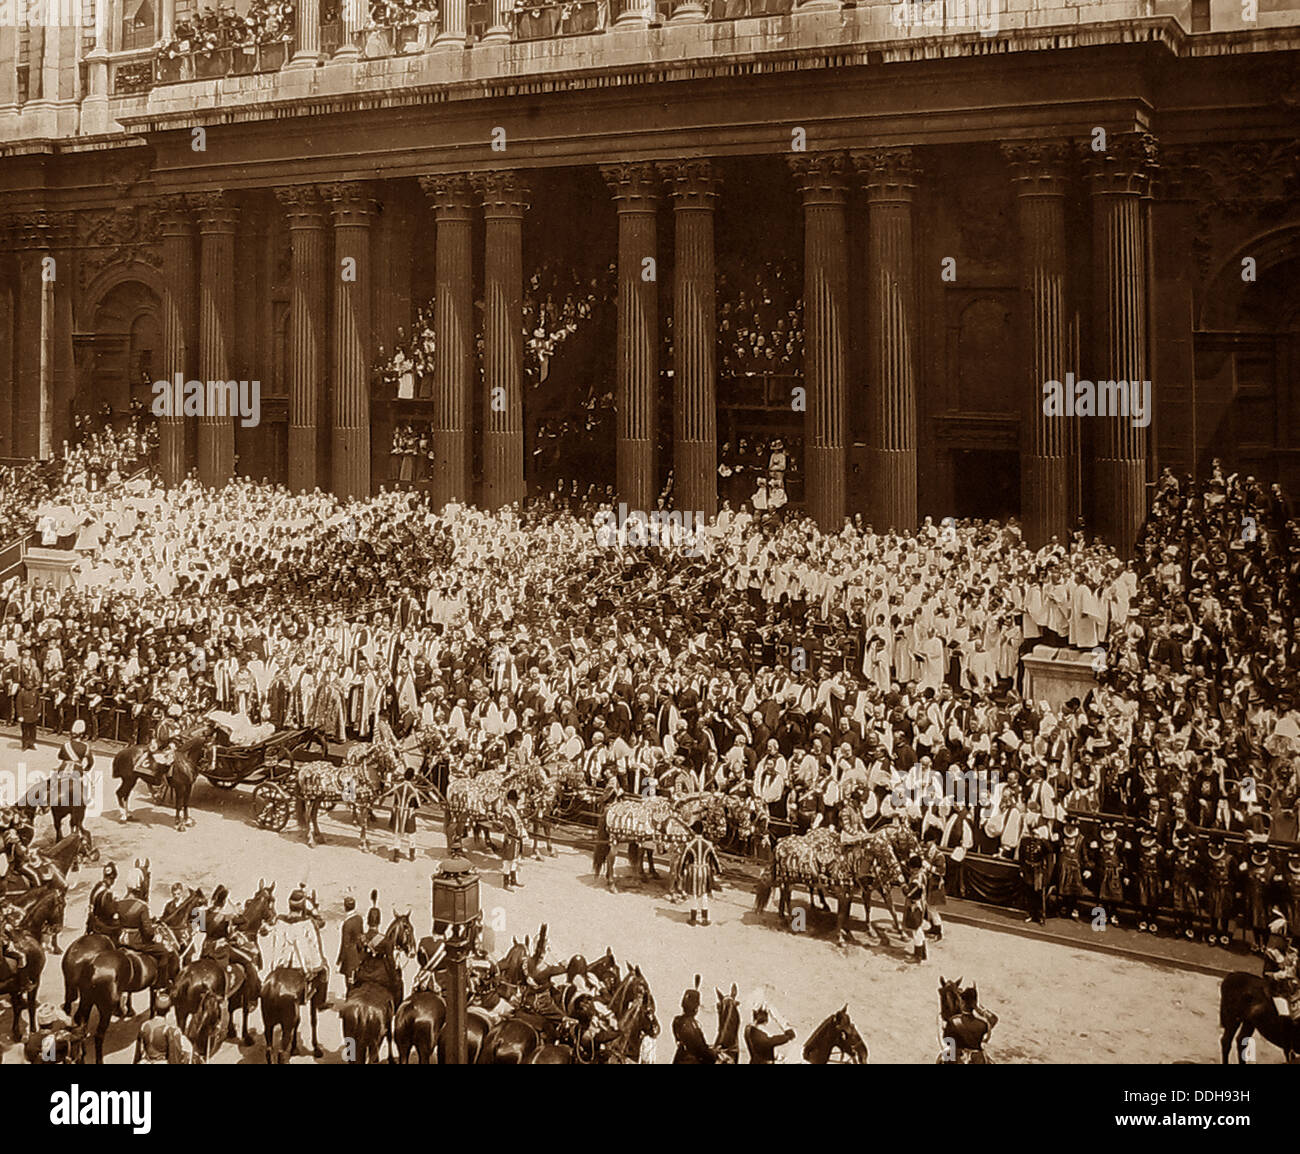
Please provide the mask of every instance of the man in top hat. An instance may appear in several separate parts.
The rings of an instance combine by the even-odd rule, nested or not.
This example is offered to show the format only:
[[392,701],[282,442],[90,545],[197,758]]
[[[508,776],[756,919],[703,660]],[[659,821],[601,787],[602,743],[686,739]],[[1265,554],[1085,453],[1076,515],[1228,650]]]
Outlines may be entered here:
[[344,899],[344,920],[341,927],[340,949],[336,963],[345,981],[345,993],[350,994],[353,987],[354,977],[361,960],[361,944],[365,931],[364,925],[361,915],[356,912],[355,898],[348,894]]
[[672,1064],[715,1064],[719,1062],[719,1056],[716,1050],[708,1044],[697,1019],[701,999],[698,987],[699,977],[696,977],[697,987],[686,990],[681,1001],[682,1012],[672,1020],[672,1034],[677,1045]]
[[16,715],[20,726],[21,750],[36,750],[37,726],[40,714],[40,697],[35,685],[23,682],[15,695]]

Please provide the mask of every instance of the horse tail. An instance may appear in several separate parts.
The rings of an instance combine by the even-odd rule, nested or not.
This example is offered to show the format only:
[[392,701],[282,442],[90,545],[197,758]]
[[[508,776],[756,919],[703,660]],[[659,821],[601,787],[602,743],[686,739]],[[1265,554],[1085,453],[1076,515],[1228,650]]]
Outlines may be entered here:
[[766,910],[771,894],[775,887],[776,862],[774,857],[768,872],[760,881],[756,888],[754,912],[761,913]]

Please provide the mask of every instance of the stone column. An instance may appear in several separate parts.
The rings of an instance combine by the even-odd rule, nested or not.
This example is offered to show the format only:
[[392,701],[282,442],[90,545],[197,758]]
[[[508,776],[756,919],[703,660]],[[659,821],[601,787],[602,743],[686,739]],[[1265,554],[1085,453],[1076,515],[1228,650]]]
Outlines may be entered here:
[[318,419],[321,403],[321,386],[326,364],[326,227],[324,207],[316,188],[300,184],[276,189],[276,195],[285,211],[289,232],[291,256],[291,296],[288,359],[289,388],[288,463],[288,485],[294,491],[310,490],[317,485],[320,454]]
[[[175,27],[175,16],[176,0],[162,0],[161,7],[161,39],[165,42],[173,38]],[[101,0],[107,5],[108,0]]]
[[853,158],[864,179],[869,205],[868,457],[872,502],[872,524],[879,531],[914,529],[917,521],[917,399],[916,392],[918,331],[913,248],[913,198],[918,175],[911,148],[891,147],[854,152]]
[[[1154,137],[1138,133],[1110,137],[1107,152],[1095,153],[1085,147],[1092,193],[1093,217],[1093,368],[1087,379],[1095,380],[1099,413],[1103,394],[1102,382],[1142,382],[1147,380],[1147,290],[1145,208],[1143,202],[1157,155]],[[1130,556],[1146,513],[1146,458],[1149,427],[1136,427],[1126,405],[1120,413],[1092,418],[1094,517],[1096,531],[1126,557]]]
[[50,222],[43,211],[20,214],[14,221],[17,264],[15,343],[15,374],[17,386],[14,403],[14,437],[16,456],[47,458],[52,451],[53,369],[52,349],[53,281],[49,279]]
[[14,456],[14,416],[17,400],[17,373],[16,320],[18,289],[12,236],[9,217],[0,217],[0,456]]
[[295,48],[289,67],[315,68],[321,57],[320,40],[320,0],[299,0],[296,9]]
[[492,0],[492,23],[480,40],[482,44],[495,43],[506,43],[512,41],[513,29],[510,0]]
[[659,489],[657,458],[657,433],[659,373],[657,214],[662,178],[651,163],[609,165],[601,170],[612,190],[618,215],[618,305],[616,346],[617,494],[631,509],[654,510]]
[[807,392],[804,446],[807,483],[807,511],[824,532],[839,532],[845,515],[847,454],[846,443],[846,347],[848,328],[848,253],[845,215],[848,189],[846,157],[841,153],[796,155],[790,162],[803,196],[805,241],[804,318],[805,335],[804,382]]
[[52,452],[58,452],[72,434],[72,412],[76,389],[76,375],[73,342],[74,328],[73,300],[76,282],[76,213],[63,211],[50,214],[51,242],[50,288],[52,293],[49,335],[49,361],[51,408],[50,417],[50,443]]
[[674,25],[704,22],[708,17],[705,0],[677,0],[672,10],[669,23]]
[[339,497],[362,499],[370,497],[370,427],[369,376],[371,367],[370,344],[370,249],[369,226],[374,203],[369,186],[361,181],[323,186],[322,194],[330,206],[334,228],[333,391],[331,453],[332,489]]
[[368,4],[367,0],[341,0],[341,10],[343,26],[341,43],[333,58],[334,60],[347,59],[357,59],[360,55],[360,48],[356,41],[356,34],[366,27]]
[[463,174],[423,177],[419,182],[435,207],[435,301],[434,460],[432,492],[436,509],[452,501],[465,502],[472,499],[469,471],[470,455],[470,380],[473,352],[472,220],[473,210],[470,181]]
[[467,0],[442,0],[441,6],[442,18],[442,25],[433,45],[435,49],[461,50],[468,47],[467,20]]
[[1043,141],[1002,145],[1002,152],[1011,169],[1018,200],[1023,330],[1024,338],[1019,387],[1022,436],[1020,449],[1021,505],[1024,539],[1034,550],[1042,547],[1054,536],[1067,543],[1070,531],[1070,455],[1072,416],[1044,414],[1044,382],[1064,382],[1067,371],[1079,369],[1069,363],[1066,281],[1067,271],[1065,200],[1069,147],[1065,142]]
[[206,486],[221,486],[234,475],[234,418],[219,405],[209,412],[208,399],[223,399],[219,388],[208,384],[230,380],[233,361],[230,348],[235,338],[234,248],[238,210],[225,192],[198,193],[190,197],[200,234],[199,307],[199,379],[205,384],[204,409],[198,425],[198,466],[200,482]]
[[528,205],[528,187],[512,172],[492,172],[475,179],[475,185],[482,196],[485,224],[484,408],[483,475],[483,505],[491,510],[521,500],[525,497],[523,411],[522,254],[522,220]]
[[672,504],[677,509],[715,516],[717,508],[716,393],[716,339],[714,232],[714,212],[720,181],[710,160],[687,160],[664,166],[674,200],[675,266],[673,335],[674,353],[674,461],[675,481]]
[[[176,375],[180,375],[183,383],[192,378],[195,348],[193,327],[194,287],[194,232],[188,204],[183,195],[165,197],[161,205],[160,222],[163,255],[162,352],[159,377],[173,387]],[[166,485],[175,487],[185,479],[187,472],[185,418],[182,410],[160,418],[159,439],[160,470]]]

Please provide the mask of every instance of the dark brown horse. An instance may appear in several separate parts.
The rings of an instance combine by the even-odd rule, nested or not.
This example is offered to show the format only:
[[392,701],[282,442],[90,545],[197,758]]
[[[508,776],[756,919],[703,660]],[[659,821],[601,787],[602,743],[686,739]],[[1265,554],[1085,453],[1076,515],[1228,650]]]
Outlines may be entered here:
[[446,1003],[439,994],[428,991],[412,993],[397,1010],[394,1026],[394,1036],[399,1064],[408,1064],[413,1050],[420,1064],[431,1064],[447,1017]]
[[112,759],[112,777],[119,782],[116,792],[120,821],[129,821],[129,799],[136,782],[142,780],[148,784],[153,802],[161,805],[170,793],[174,806],[177,831],[182,831],[194,824],[189,815],[189,802],[204,747],[214,728],[211,723],[203,723],[180,737],[169,765],[155,765],[147,745],[128,745]]
[[224,1000],[211,990],[204,990],[183,1031],[194,1047],[196,1056],[200,1064],[206,1063],[219,1048],[226,1035],[228,1014]]
[[[246,1046],[253,1044],[248,1025],[249,1011],[258,1004],[261,985],[256,965],[226,967],[215,957],[203,957],[185,967],[173,985],[172,994],[178,1023],[183,1031],[187,1016],[195,1009],[202,992],[210,990],[226,1000],[229,1037],[234,1038],[235,1012],[242,1010],[242,1044]],[[233,919],[233,923],[251,942],[256,942],[260,927],[274,910],[274,881],[268,885],[260,879],[257,891],[245,904],[243,911]]]
[[58,942],[58,936],[63,927],[66,899],[66,890],[54,884],[48,884],[37,889],[27,891],[14,903],[25,910],[18,927],[48,946],[55,955],[62,954]]
[[311,977],[296,967],[280,966],[270,972],[261,987],[261,1009],[268,1064],[285,1064],[298,1052],[301,1011],[304,1004],[310,1008],[311,1044],[313,1057],[319,1059],[324,1055],[318,1040],[318,1014],[325,1006],[328,996],[328,971],[320,971]]
[[1220,998],[1221,1049],[1223,1065],[1229,1063],[1235,1036],[1238,1062],[1253,1061],[1253,1036],[1256,1032],[1282,1050],[1288,1064],[1300,1058],[1300,1024],[1279,1014],[1263,977],[1237,970],[1229,974],[1222,980]]
[[713,1046],[714,1051],[727,1056],[731,1064],[738,1064],[740,1051],[739,1039],[741,1018],[737,986],[733,983],[729,994],[715,988],[716,1002],[717,1032]]
[[21,930],[11,936],[8,949],[22,956],[23,962],[15,967],[13,959],[0,953],[0,997],[9,996],[12,1013],[12,1038],[14,1042],[22,1041],[22,1014],[25,1007],[28,1015],[29,1030],[34,1033],[37,1028],[36,1019],[37,997],[46,956],[40,942],[30,933]]
[[67,768],[54,770],[48,777],[30,786],[18,804],[31,812],[33,824],[37,813],[50,812],[53,821],[56,843],[63,840],[62,826],[65,819],[70,821],[70,832],[79,835],[85,843],[87,857],[90,853],[90,835],[84,828],[84,819],[87,808],[94,800],[90,793],[92,786],[79,770]]
[[157,956],[116,948],[109,938],[103,938],[108,948],[97,954],[82,973],[77,986],[78,1002],[73,1024],[89,1027],[91,1012],[97,1013],[98,1017],[94,1035],[96,1063],[102,1064],[104,1040],[112,1018],[116,1014],[125,1018],[131,1014],[131,994],[148,990],[150,995],[151,1011],[156,1007],[156,990],[174,979],[177,962],[176,954],[166,951]]
[[937,1064],[991,1064],[991,1059],[983,1048],[997,1022],[997,1015],[981,1010],[977,1012],[978,1002],[977,988],[973,985],[963,989],[960,978],[954,981],[945,980],[941,975],[939,979],[940,1018],[942,1023],[940,1035],[942,1048]]
[[832,1054],[838,1051],[844,1054],[850,1064],[868,1064],[868,1048],[851,1021],[846,1005],[822,1022],[807,1039],[803,1048],[803,1058],[810,1064],[828,1064]]
[[360,1064],[379,1063],[380,1042],[386,1037],[389,1045],[389,1064],[393,1063],[395,1054],[393,1037],[394,1003],[393,996],[385,986],[375,983],[365,983],[354,988],[340,1008],[344,1046],[344,1059]]

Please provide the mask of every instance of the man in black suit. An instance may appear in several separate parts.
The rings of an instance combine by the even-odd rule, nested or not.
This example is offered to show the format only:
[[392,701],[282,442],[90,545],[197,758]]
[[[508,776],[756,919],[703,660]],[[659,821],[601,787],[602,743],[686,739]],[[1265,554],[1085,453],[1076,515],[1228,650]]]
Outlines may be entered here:
[[361,944],[365,931],[362,917],[356,911],[355,899],[349,895],[344,898],[344,919],[341,929],[341,941],[337,964],[345,980],[345,994],[351,994],[357,968],[361,961]]

